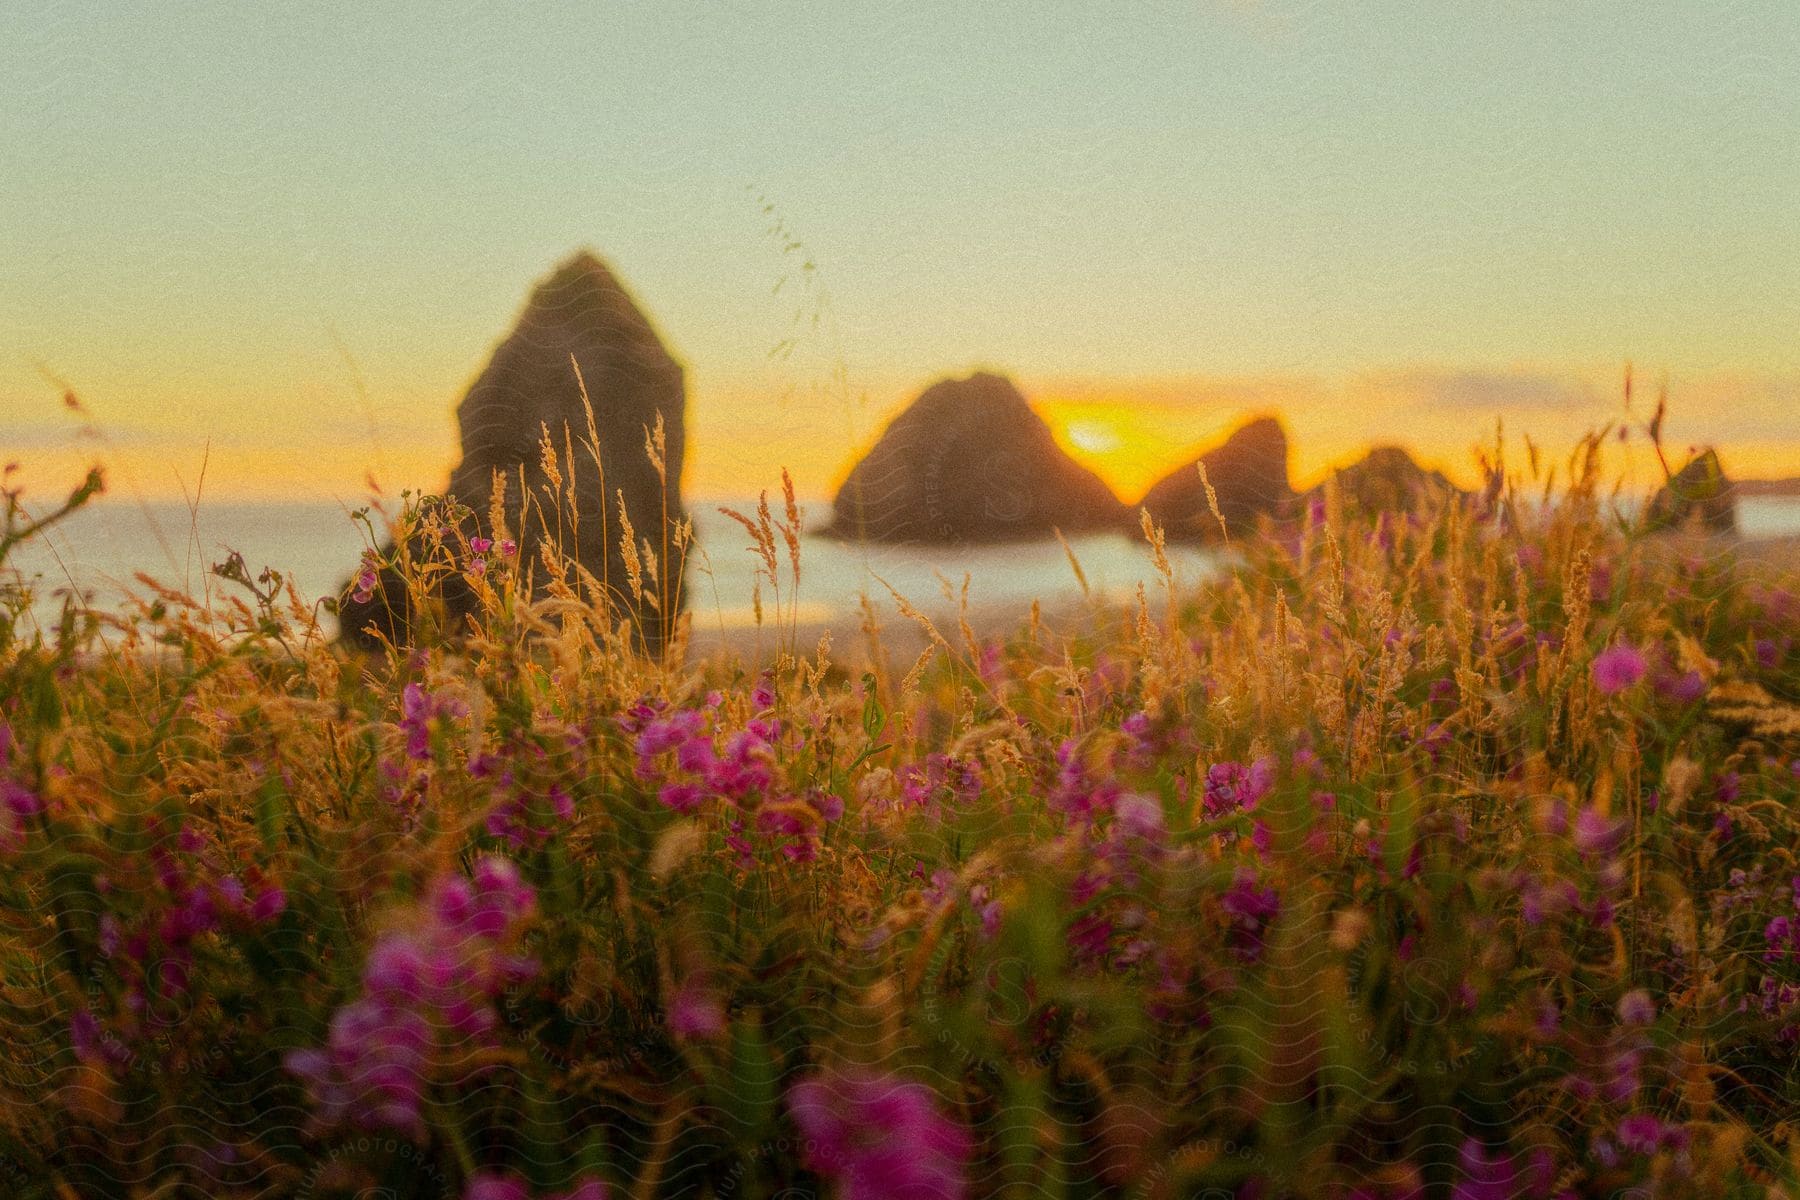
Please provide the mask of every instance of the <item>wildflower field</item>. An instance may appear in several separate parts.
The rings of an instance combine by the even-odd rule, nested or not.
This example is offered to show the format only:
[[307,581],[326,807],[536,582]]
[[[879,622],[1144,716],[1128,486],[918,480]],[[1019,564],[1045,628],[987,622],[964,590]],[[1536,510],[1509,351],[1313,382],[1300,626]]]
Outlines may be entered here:
[[[1233,549],[1218,578],[1028,617],[1001,639],[961,622],[930,626],[923,657],[894,660],[872,620],[857,645],[801,646],[783,615],[805,582],[792,506],[744,518],[769,594],[766,659],[690,654],[678,628],[663,659],[644,658],[615,612],[498,530],[475,547],[450,525],[389,569],[454,576],[479,598],[479,616],[454,638],[422,618],[412,643],[371,658],[334,648],[315,606],[233,559],[210,602],[150,587],[134,612],[34,621],[28,580],[0,591],[0,1187],[15,1197],[902,1197],[1325,1197],[1793,1196],[1800,1154],[1800,564],[1714,542],[1639,535],[1613,505],[1594,438],[1555,489],[1496,467],[1485,496],[1440,510],[1358,516],[1332,501]],[[684,543],[679,529],[632,585],[655,596]],[[11,491],[0,557],[35,530]]]

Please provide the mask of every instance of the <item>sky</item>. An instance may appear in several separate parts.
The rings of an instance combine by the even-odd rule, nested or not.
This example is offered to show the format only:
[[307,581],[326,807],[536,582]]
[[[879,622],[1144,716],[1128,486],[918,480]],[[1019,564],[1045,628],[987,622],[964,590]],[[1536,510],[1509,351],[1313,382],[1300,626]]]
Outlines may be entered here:
[[96,456],[134,494],[318,501],[442,484],[456,455],[453,407],[540,277],[576,247],[592,246],[624,279],[689,372],[690,492],[737,495],[775,484],[786,465],[806,496],[826,496],[890,416],[935,378],[985,367],[1013,375],[1076,457],[1096,467],[1127,500],[1249,414],[1283,413],[1302,480],[1378,441],[1403,441],[1465,476],[1471,447],[1504,427],[1554,446],[1622,414],[1622,373],[1632,363],[1642,399],[1667,384],[1674,443],[1719,442],[1728,468],[1752,477],[1800,473],[1800,8],[1788,0],[1599,4],[1188,0],[1182,3],[660,3],[203,5],[39,5],[0,16],[0,448],[47,495]]

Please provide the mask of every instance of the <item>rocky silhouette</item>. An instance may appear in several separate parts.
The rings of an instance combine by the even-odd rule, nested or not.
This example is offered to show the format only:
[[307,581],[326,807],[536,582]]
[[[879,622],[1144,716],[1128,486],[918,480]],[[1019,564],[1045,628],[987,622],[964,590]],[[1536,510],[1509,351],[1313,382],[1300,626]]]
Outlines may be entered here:
[[1697,526],[1705,532],[1732,533],[1736,528],[1736,487],[1725,474],[1716,451],[1709,448],[1688,461],[1653,497],[1646,514],[1646,524],[1649,529],[1656,530]]
[[[1146,494],[1140,504],[1172,539],[1211,540],[1220,537],[1219,517],[1223,517],[1226,533],[1235,538],[1253,530],[1259,517],[1275,514],[1293,501],[1288,472],[1288,441],[1281,423],[1270,416],[1251,421],[1233,432],[1226,441],[1160,480]],[[1199,469],[1203,464],[1217,500],[1218,516],[1213,515]]]
[[[463,539],[497,537],[489,518],[495,472],[507,476],[503,510],[519,564],[543,584],[538,549],[547,536],[560,544],[611,596],[616,612],[632,616],[647,648],[659,649],[673,616],[633,596],[619,543],[621,499],[635,531],[663,555],[662,530],[683,518],[679,487],[685,448],[684,374],[628,292],[604,263],[586,250],[572,256],[536,286],[510,334],[500,344],[457,408],[462,454],[444,493],[474,511],[458,531]],[[340,602],[340,628],[346,641],[372,647],[371,625],[391,638],[402,638],[414,619],[404,589],[392,571],[381,573],[374,587]],[[463,576],[451,573],[439,586],[454,628],[473,607],[473,593]],[[565,457],[565,428],[574,447],[574,463],[561,462],[562,494],[554,496],[540,449],[546,433],[559,455]],[[646,451],[647,432],[661,418],[664,433],[663,470],[659,472]],[[600,467],[584,445],[591,427],[581,391],[586,383]],[[659,590],[647,559],[641,563],[646,588]],[[580,516],[578,531],[568,515],[570,491]],[[527,512],[523,492],[535,501]]]
[[1123,506],[1099,477],[1071,459],[1010,380],[987,372],[934,383],[891,423],[837,491],[829,533],[845,539],[913,543],[993,542],[1046,535],[1055,527],[1067,532],[1117,526],[1124,514]]
[[[1373,448],[1362,460],[1332,473],[1339,500],[1345,509],[1368,513],[1411,511],[1421,505],[1437,502],[1447,497],[1461,499],[1467,495],[1440,472],[1422,468],[1406,450],[1398,446],[1386,445]],[[1327,485],[1322,483],[1309,491],[1305,497],[1308,501],[1324,495]]]

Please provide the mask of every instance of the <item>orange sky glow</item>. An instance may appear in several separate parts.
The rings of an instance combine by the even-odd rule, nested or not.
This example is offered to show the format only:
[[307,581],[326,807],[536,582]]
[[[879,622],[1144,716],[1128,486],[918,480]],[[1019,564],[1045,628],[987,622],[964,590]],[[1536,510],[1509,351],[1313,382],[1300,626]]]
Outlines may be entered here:
[[[1626,420],[1621,371],[1556,374],[1513,368],[1498,372],[1372,371],[1334,380],[1292,376],[1098,380],[1019,375],[1019,382],[1071,457],[1095,469],[1127,503],[1253,416],[1275,412],[1288,424],[1293,481],[1303,487],[1382,441],[1405,443],[1425,461],[1468,484],[1475,478],[1475,446],[1490,447],[1502,421],[1510,454],[1520,463],[1526,434],[1552,455],[1564,454],[1585,431]],[[456,455],[452,394],[398,434],[376,404],[352,403],[337,382],[317,388],[316,409],[342,439],[295,431],[143,429],[119,421],[121,405],[84,398],[84,413],[66,412],[47,384],[34,436],[8,454],[40,503],[77,481],[90,462],[105,465],[113,494],[149,500],[340,502],[351,508],[374,496],[441,486]],[[690,400],[690,455],[684,483],[695,497],[732,497],[777,488],[785,466],[805,500],[826,501],[853,461],[918,389],[900,388],[881,396],[818,387],[775,394],[701,392]],[[1785,438],[1760,438],[1755,402],[1784,403],[1782,380],[1724,373],[1674,386],[1665,442],[1677,464],[1691,445],[1723,443],[1728,469],[1745,478],[1800,475],[1800,446]],[[1655,403],[1654,385],[1639,381],[1628,442],[1609,451],[1612,470],[1631,487],[1652,487],[1660,476],[1641,429]],[[1513,408],[1496,407],[1494,396],[1514,398]]]

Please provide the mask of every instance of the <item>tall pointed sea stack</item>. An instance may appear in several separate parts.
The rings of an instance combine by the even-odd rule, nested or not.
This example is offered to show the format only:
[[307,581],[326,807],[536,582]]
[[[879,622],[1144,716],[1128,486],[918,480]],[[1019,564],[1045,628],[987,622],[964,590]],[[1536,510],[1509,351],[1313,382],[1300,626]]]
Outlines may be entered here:
[[1123,515],[1123,506],[1099,477],[1070,458],[1010,380],[987,372],[940,381],[930,386],[889,425],[867,455],[856,464],[834,499],[831,534],[849,539],[909,543],[993,542],[1048,535],[1055,527],[1067,532],[1116,526]]
[[[619,547],[621,497],[633,528],[663,556],[662,530],[683,518],[679,489],[685,448],[684,374],[630,295],[604,262],[581,250],[535,287],[512,332],[501,342],[456,409],[463,457],[452,471],[446,494],[475,510],[462,535],[493,537],[489,516],[495,472],[506,475],[505,520],[517,541],[520,567],[533,571],[541,587],[545,573],[537,552],[546,537],[558,538],[557,507],[562,506],[562,548],[611,593],[616,611],[634,615],[648,649],[658,649],[673,619],[636,600],[627,584],[627,567]],[[397,578],[384,576],[368,600],[345,599],[339,613],[344,638],[365,646],[374,644],[365,627],[372,624],[390,636],[404,636],[412,617]],[[561,461],[562,495],[553,495],[540,450],[546,430],[559,458],[572,443],[575,462]],[[454,628],[474,606],[471,590],[458,578],[442,587]],[[660,476],[646,452],[647,433],[661,417],[665,437],[664,470]],[[582,396],[583,382],[591,402],[601,468],[585,448],[589,427]],[[566,495],[572,489],[581,519],[572,535]],[[534,502],[527,513],[521,494],[520,475]],[[644,561],[645,587],[657,590]]]
[[[1224,520],[1227,533],[1234,538],[1252,531],[1259,516],[1276,514],[1293,500],[1288,471],[1288,441],[1280,421],[1263,416],[1240,427],[1223,443],[1157,482],[1140,503],[1172,539],[1212,540],[1220,536],[1219,517]],[[1204,484],[1212,485],[1219,512],[1215,518]],[[1206,466],[1204,483],[1198,467]]]
[[1715,449],[1708,448],[1688,461],[1653,497],[1646,515],[1646,527],[1651,530],[1677,529],[1694,526],[1707,533],[1731,533],[1736,531],[1736,488],[1724,472]]

